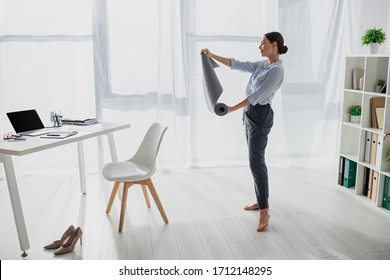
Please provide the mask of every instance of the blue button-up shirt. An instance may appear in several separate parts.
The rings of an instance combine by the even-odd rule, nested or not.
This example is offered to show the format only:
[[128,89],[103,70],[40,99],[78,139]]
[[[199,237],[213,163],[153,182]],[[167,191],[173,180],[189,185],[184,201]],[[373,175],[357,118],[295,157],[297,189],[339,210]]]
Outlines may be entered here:
[[262,60],[254,62],[242,62],[233,58],[231,60],[231,69],[236,69],[238,70],[252,73],[246,89],[246,97],[252,105],[260,104],[261,105],[272,104],[272,100],[276,91],[280,88],[283,82],[284,78],[284,69],[283,64],[281,59],[271,64],[268,63],[268,60]]

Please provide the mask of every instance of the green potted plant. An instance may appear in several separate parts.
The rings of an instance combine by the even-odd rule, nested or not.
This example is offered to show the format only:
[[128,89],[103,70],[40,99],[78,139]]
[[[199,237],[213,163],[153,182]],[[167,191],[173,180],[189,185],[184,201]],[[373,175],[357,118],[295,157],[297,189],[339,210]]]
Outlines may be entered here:
[[369,46],[370,53],[375,55],[378,51],[379,45],[382,45],[386,40],[386,34],[381,27],[378,29],[374,27],[375,28],[367,29],[365,33],[362,37],[361,40],[361,44],[364,45]]
[[361,115],[361,106],[359,105],[351,105],[348,109],[348,113],[350,113],[351,117],[351,119],[350,117],[351,122],[356,123],[360,123]]
[[376,92],[380,92],[381,88],[385,85],[386,81],[383,79],[378,79],[377,81],[376,88]]

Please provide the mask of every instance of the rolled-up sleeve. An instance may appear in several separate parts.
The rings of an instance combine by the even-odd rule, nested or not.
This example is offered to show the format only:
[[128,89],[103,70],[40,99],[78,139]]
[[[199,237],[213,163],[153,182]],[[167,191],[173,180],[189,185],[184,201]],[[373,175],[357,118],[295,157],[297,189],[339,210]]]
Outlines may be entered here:
[[233,58],[231,60],[231,69],[243,71],[252,73],[257,69],[261,62],[260,61],[252,62],[248,61],[242,62]]

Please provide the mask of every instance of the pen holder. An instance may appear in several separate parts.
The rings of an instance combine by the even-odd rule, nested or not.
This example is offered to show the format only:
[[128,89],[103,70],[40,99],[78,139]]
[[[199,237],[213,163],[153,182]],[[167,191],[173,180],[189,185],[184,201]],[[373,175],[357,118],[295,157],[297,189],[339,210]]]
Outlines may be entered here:
[[55,117],[56,123],[57,125],[54,126],[61,127],[63,125],[62,121],[63,115],[56,114]]
[[62,121],[63,115],[55,113],[56,112],[51,112],[50,115],[51,121],[53,122],[53,126],[56,127],[61,127],[63,125]]

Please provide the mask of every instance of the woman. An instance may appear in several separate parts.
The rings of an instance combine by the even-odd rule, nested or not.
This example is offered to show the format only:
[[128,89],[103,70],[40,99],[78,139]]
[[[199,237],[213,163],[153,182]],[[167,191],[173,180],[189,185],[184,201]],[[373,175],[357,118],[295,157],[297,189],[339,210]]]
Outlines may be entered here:
[[280,55],[286,53],[288,49],[284,44],[283,36],[278,32],[271,32],[264,35],[259,47],[261,55],[267,59],[254,62],[242,62],[233,58],[227,58],[219,56],[211,52],[207,49],[202,49],[208,56],[222,63],[231,68],[252,73],[245,91],[246,98],[235,106],[228,106],[228,114],[244,107],[244,121],[248,146],[250,167],[254,180],[254,184],[257,202],[244,207],[245,210],[255,210],[259,209],[260,216],[257,231],[264,231],[268,226],[268,222],[270,217],[268,200],[269,196],[268,175],[265,160],[265,150],[267,143],[269,133],[273,124],[273,111],[271,107],[273,97],[275,93],[282,85],[284,78],[284,69]]

